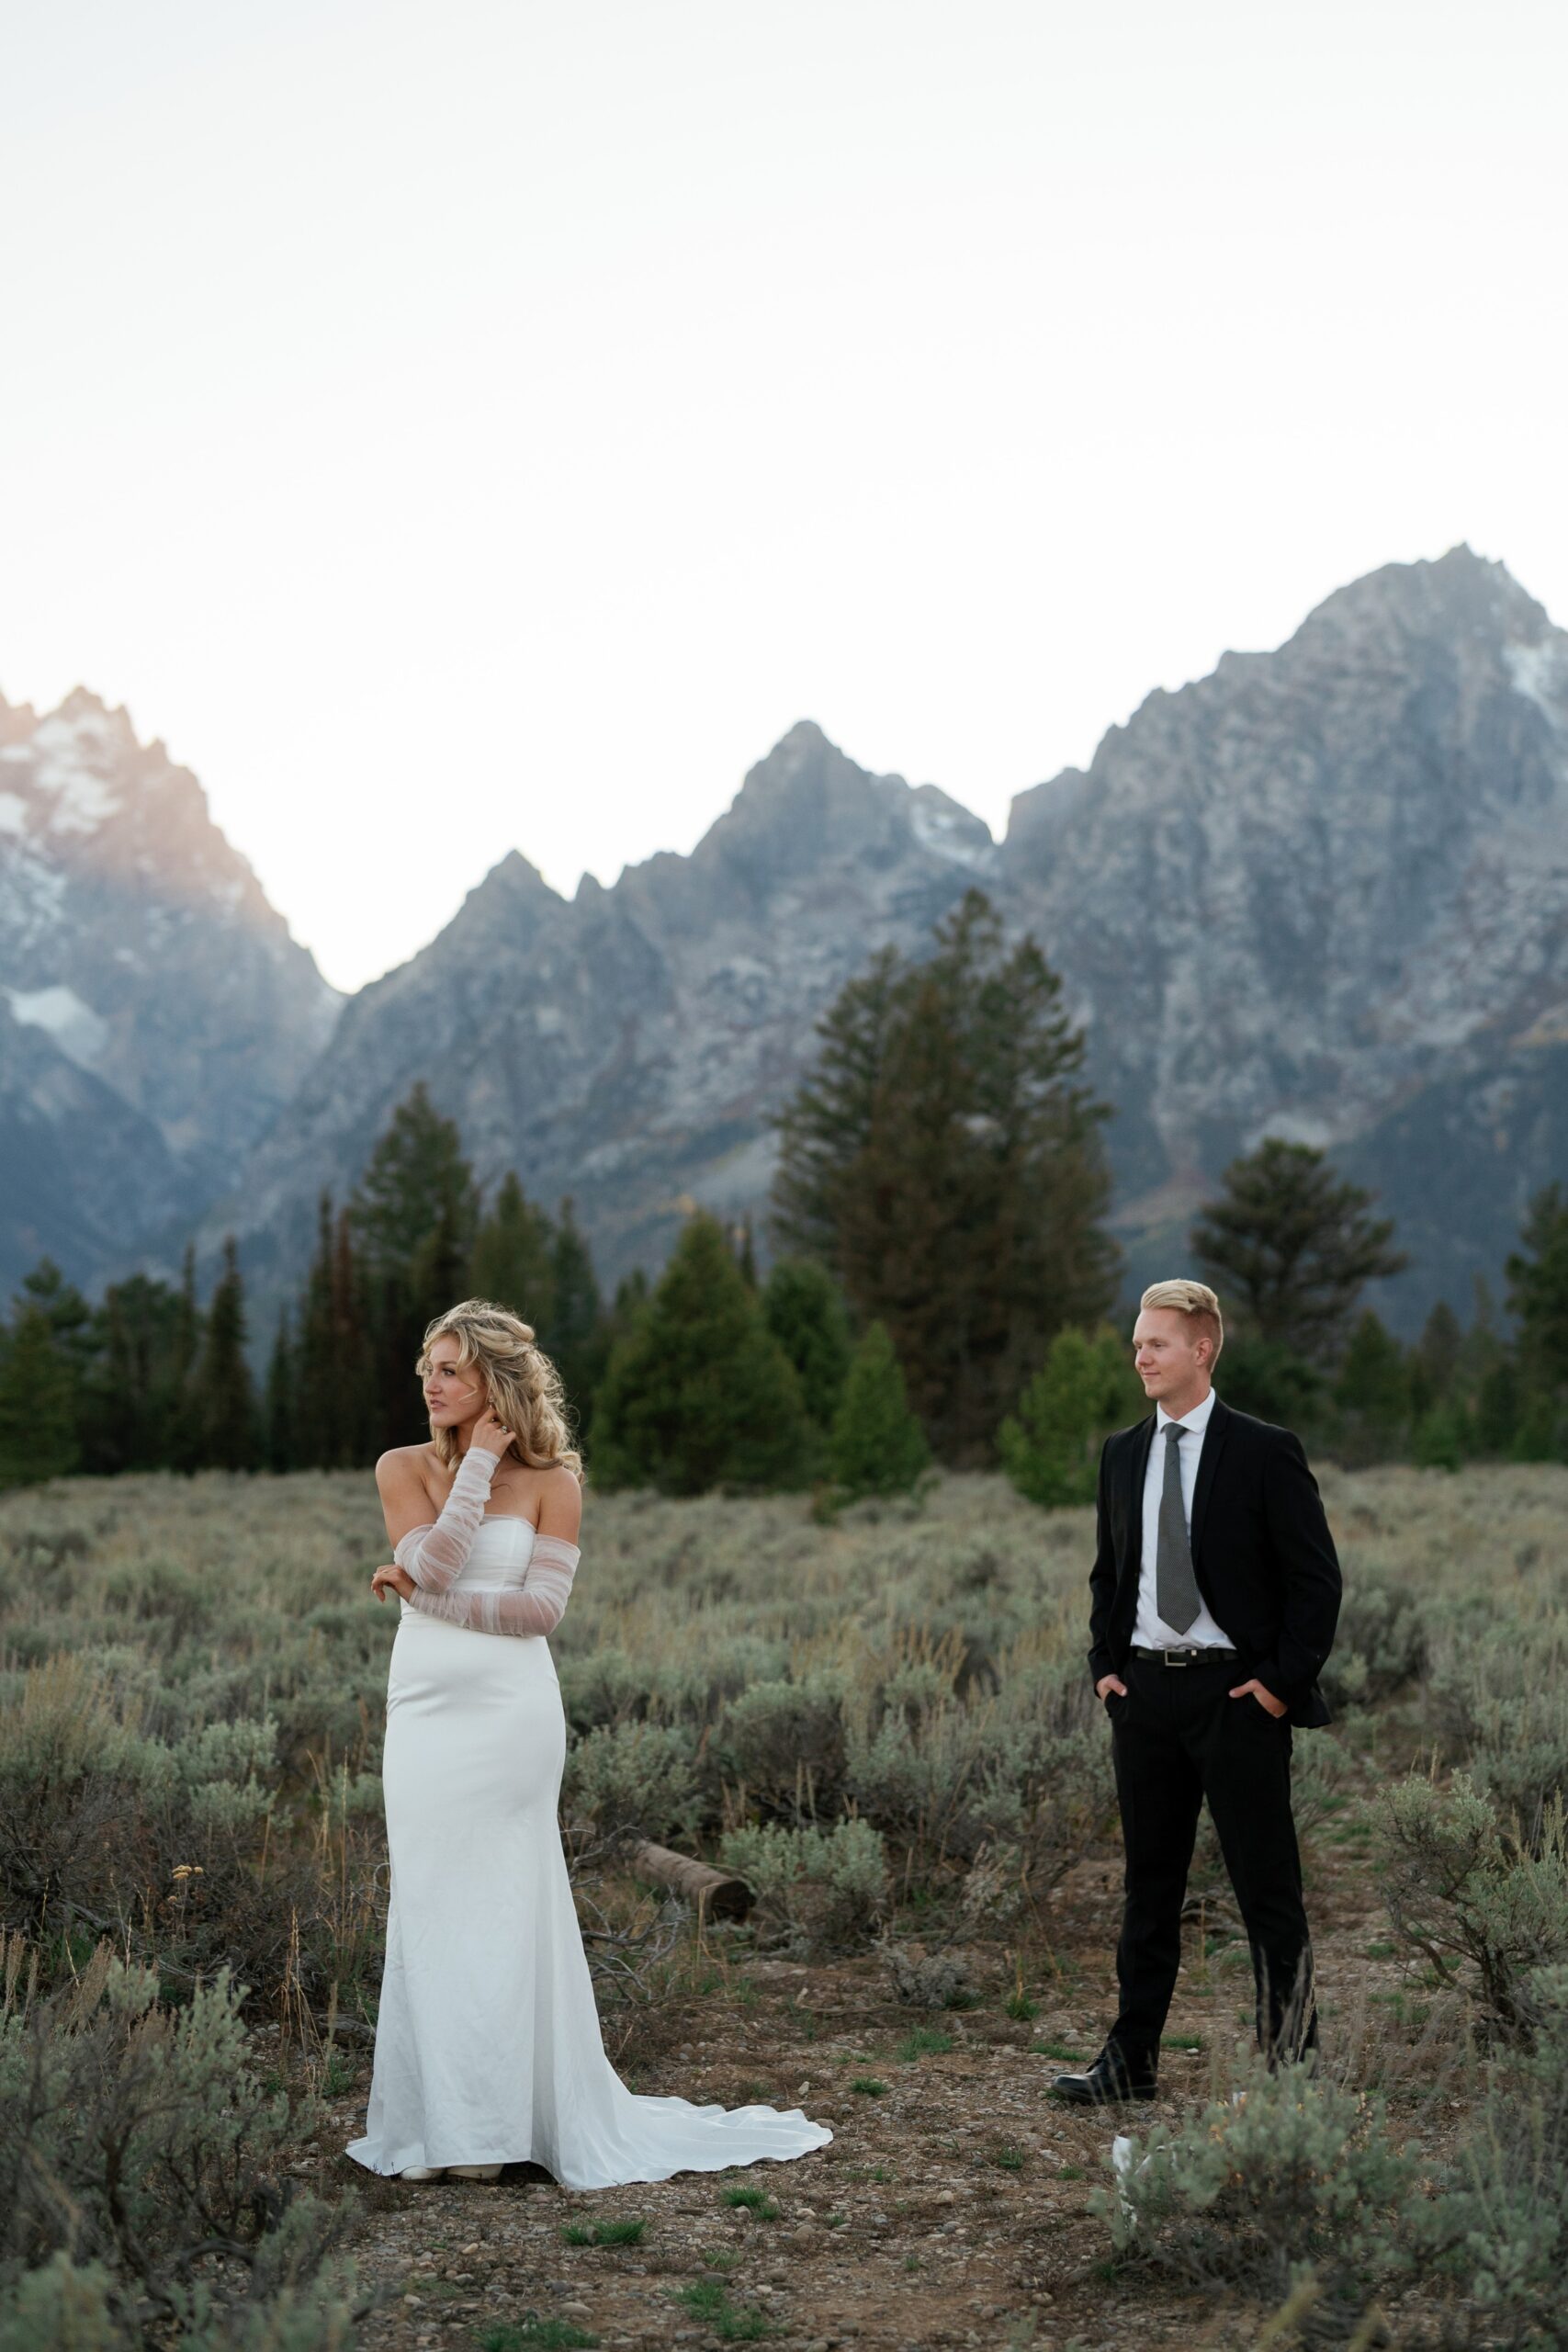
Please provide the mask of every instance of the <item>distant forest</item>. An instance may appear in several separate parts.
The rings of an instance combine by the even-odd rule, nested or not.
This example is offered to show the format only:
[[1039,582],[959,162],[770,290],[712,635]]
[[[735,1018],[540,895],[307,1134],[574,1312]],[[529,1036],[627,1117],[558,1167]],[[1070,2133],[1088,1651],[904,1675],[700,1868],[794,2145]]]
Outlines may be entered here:
[[[635,1272],[605,1301],[569,1197],[549,1212],[510,1173],[482,1196],[457,1131],[417,1085],[396,1112],[346,1201],[320,1200],[315,1253],[299,1294],[276,1328],[265,1382],[252,1377],[244,1283],[231,1239],[209,1296],[198,1297],[193,1251],[176,1285],[137,1273],[91,1303],[46,1259],[25,1278],[0,1333],[0,1486],[85,1472],[355,1468],[426,1433],[416,1362],[428,1322],[464,1296],[494,1298],[524,1317],[559,1368],[590,1475],[602,1486],[649,1486],[668,1493],[812,1487],[827,1508],[859,1494],[917,1490],[929,1464],[1001,1468],[1041,1504],[1091,1500],[1100,1441],[1145,1409],[1127,1340],[1101,1136],[1109,1113],[1083,1083],[1084,1038],[1062,1012],[1060,982],[1032,939],[1009,945],[984,895],[971,891],[919,962],[885,948],[818,1023],[817,1058],[782,1114],[765,1278],[751,1227],[694,1214],[658,1280]],[[1271,1139],[1233,1163],[1191,1227],[1188,1265],[1220,1293],[1228,1332],[1215,1383],[1232,1405],[1294,1426],[1315,1450],[1353,1465],[1394,1459],[1451,1468],[1471,1458],[1568,1460],[1568,1192],[1555,1182],[1535,1196],[1509,1261],[1503,1315],[1483,1292],[1465,1322],[1444,1302],[1406,1347],[1361,1303],[1364,1287],[1405,1265],[1392,1222],[1311,1147]]]

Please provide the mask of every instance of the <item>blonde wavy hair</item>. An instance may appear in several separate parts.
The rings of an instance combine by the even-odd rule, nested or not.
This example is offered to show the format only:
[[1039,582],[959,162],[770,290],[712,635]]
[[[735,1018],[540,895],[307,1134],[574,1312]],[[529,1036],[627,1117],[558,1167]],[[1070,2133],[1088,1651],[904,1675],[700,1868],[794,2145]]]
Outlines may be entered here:
[[[573,1445],[563,1386],[556,1365],[536,1344],[534,1329],[508,1308],[489,1300],[464,1300],[429,1323],[416,1369],[422,1380],[429,1369],[430,1351],[438,1338],[450,1337],[459,1344],[458,1367],[478,1370],[491,1408],[513,1436],[513,1453],[529,1468],[567,1467],[581,1483],[581,1456]],[[456,1433],[449,1428],[432,1429],[432,1442],[446,1468],[454,1469],[460,1457]]]

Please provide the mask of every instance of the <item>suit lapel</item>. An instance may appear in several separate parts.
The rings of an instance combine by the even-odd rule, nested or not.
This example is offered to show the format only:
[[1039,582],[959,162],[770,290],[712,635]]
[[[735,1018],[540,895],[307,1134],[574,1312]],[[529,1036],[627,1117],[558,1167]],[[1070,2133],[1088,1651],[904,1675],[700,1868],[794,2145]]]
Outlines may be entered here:
[[1135,1579],[1141,1571],[1144,1510],[1143,1502],[1147,1464],[1157,1421],[1157,1413],[1134,1428],[1129,1452],[1130,1483],[1127,1499],[1129,1517],[1129,1572]]
[[1230,1410],[1216,1395],[1204,1436],[1194,1492],[1190,1523],[1190,1549],[1195,1564],[1198,1557],[1203,1525],[1220,1457],[1232,1417]]

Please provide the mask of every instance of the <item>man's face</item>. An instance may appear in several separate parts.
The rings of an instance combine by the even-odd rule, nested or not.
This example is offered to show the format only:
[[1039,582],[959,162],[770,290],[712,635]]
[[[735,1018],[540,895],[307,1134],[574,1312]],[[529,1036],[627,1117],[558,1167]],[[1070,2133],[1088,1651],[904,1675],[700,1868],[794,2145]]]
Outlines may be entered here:
[[1149,1308],[1140,1311],[1134,1331],[1134,1365],[1147,1397],[1157,1402],[1202,1389],[1208,1376],[1209,1340],[1196,1332],[1192,1318],[1175,1308]]

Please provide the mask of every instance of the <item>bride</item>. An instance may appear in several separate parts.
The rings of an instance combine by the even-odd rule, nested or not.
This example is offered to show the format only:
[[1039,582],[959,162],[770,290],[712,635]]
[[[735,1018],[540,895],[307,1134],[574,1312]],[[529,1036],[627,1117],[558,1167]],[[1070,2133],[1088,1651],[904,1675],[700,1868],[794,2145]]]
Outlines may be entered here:
[[504,1308],[470,1299],[430,1325],[418,1367],[429,1412],[432,1442],[384,1454],[376,1474],[394,1559],[371,1579],[378,1600],[395,1589],[403,1606],[390,1660],[383,1775],[392,1892],[367,2131],[346,2152],[370,2171],[416,2180],[497,2177],[504,2163],[534,2160],[570,2188],[594,2188],[800,2155],[830,2141],[831,2131],[795,2111],[754,2105],[734,2110],[628,2092],[605,2056],[556,1817],[566,1742],[561,1696],[546,1636],[561,1620],[578,1565],[582,1473],[569,1438],[559,1376],[526,1324]]

